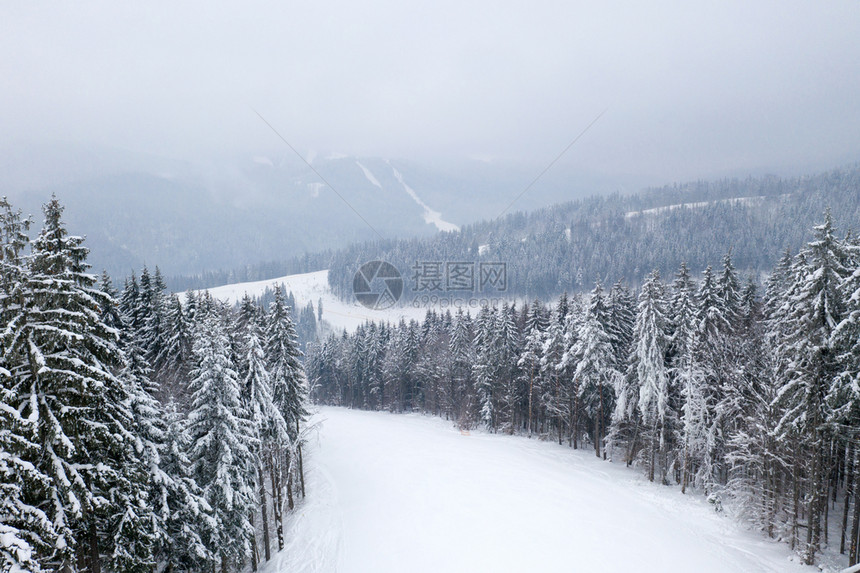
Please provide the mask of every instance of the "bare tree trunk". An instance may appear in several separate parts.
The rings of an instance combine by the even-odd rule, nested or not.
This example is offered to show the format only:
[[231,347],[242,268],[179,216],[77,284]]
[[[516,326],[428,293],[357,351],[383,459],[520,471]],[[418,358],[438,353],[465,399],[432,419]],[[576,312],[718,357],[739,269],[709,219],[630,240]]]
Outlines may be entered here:
[[279,469],[276,468],[277,462],[273,461],[270,467],[270,476],[272,484],[273,494],[273,498],[274,518],[276,522],[276,528],[279,551],[284,549],[285,545],[283,526],[283,517],[282,513],[283,505],[283,496],[279,476]]
[[267,563],[271,558],[270,541],[268,514],[268,505],[267,494],[265,484],[265,477],[262,463],[258,468],[260,487],[259,493],[261,502],[261,508],[263,527],[263,543],[265,559]]
[[793,494],[793,506],[791,532],[791,541],[790,545],[792,550],[796,549],[799,540],[798,531],[798,523],[800,508],[800,487],[799,483],[800,477],[799,467],[800,463],[798,448],[796,445],[794,451],[794,459],[792,480]]
[[88,531],[89,553],[89,569],[90,573],[101,573],[101,567],[97,531],[94,519],[90,518],[89,521]]
[[528,434],[530,438],[532,435],[532,421],[533,413],[532,415],[533,393],[533,369],[530,369],[529,374],[529,384],[528,407]]
[[858,563],[858,537],[860,537],[860,497],[858,497],[858,489],[855,485],[854,490],[854,506],[849,557],[849,565],[854,565]]
[[657,426],[656,421],[652,430],[652,434],[650,452],[649,482],[654,482],[654,471],[656,452]]
[[[301,491],[301,495],[304,500],[305,496],[305,482],[303,468],[303,460],[301,442],[299,441],[297,448],[297,453],[298,469],[300,484]],[[300,440],[300,424],[299,420],[296,420],[296,439]]]
[[808,506],[806,546],[804,561],[806,565],[813,565],[818,547],[820,519],[820,490],[821,488],[820,451],[814,451],[811,457],[810,464],[810,472],[811,480],[809,501]]
[[854,492],[854,446],[853,442],[849,442],[846,463],[846,477],[845,500],[842,519],[841,530],[840,554],[844,554],[845,550],[849,510],[850,503]]
[[602,424],[603,422],[603,393],[602,385],[598,384],[599,402],[599,409],[595,427],[595,455],[599,458],[601,454]]
[[300,444],[297,449],[298,453],[298,469],[300,481],[301,495],[304,500],[305,497],[305,478],[303,470],[303,459],[302,448]]
[[[256,527],[254,527],[254,532],[253,532],[250,540],[251,542],[251,568],[252,572],[256,573],[258,569],[258,551],[257,540]],[[252,511],[249,517],[253,526],[254,523],[254,512]]]
[[291,464],[287,463],[287,485],[288,509],[293,510],[294,509],[293,486],[293,473],[291,470]]
[[689,437],[685,431],[685,436],[684,445],[682,466],[681,485],[681,493],[685,494],[688,481],[688,459]]
[[634,429],[633,435],[628,448],[626,459],[626,464],[628,468],[632,465],[634,455],[636,451],[637,444],[639,432],[639,420],[637,420]]

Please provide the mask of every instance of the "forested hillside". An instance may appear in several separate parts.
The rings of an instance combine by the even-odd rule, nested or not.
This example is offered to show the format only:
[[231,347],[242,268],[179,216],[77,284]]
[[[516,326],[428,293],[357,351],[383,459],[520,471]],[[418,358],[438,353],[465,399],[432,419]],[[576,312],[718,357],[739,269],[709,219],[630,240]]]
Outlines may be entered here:
[[[850,564],[858,562],[860,527],[860,490],[855,482],[860,455],[857,445],[860,416],[860,242],[855,234],[844,239],[828,212],[808,243],[794,255],[785,251],[776,268],[770,268],[763,293],[754,281],[740,278],[733,254],[725,254],[699,274],[682,262],[670,282],[656,269],[645,274],[637,295],[619,281],[606,291],[598,281],[589,295],[563,295],[553,304],[485,306],[476,314],[428,311],[424,323],[368,324],[351,335],[333,336],[311,349],[306,365],[314,399],[323,403],[370,409],[428,412],[454,420],[464,428],[481,425],[493,431],[534,435],[594,450],[594,454],[642,467],[650,480],[703,491],[718,510],[727,501],[766,535],[786,541],[811,565],[825,547],[846,554]],[[853,181],[857,174],[832,173],[834,193],[820,195],[850,204],[840,182]],[[701,255],[716,248],[697,239]]]
[[296,494],[305,496],[302,451],[307,390],[294,324],[282,292],[278,289],[266,309],[246,299],[237,310],[205,294],[188,293],[182,305],[177,295],[166,293],[160,273],[132,276],[118,295],[106,273],[100,283],[89,273],[84,239],[68,234],[57,199],[44,206],[45,223],[35,240],[28,237],[30,223],[4,199],[0,203],[0,350],[0,571],[153,572],[243,571],[271,558],[272,548],[284,549],[284,512],[293,508]]
[[[860,166],[804,177],[784,179],[772,177],[700,182],[669,186],[629,196],[610,195],[562,204],[529,213],[518,212],[505,217],[463,227],[460,233],[439,233],[433,237],[356,244],[332,253],[329,278],[334,293],[351,298],[354,273],[363,262],[382,259],[398,267],[405,280],[409,278],[416,262],[493,261],[507,264],[508,293],[529,298],[556,296],[562,292],[584,291],[597,279],[608,285],[620,279],[637,286],[647,272],[655,268],[667,276],[683,261],[697,273],[729,251],[737,268],[756,277],[769,271],[786,247],[796,251],[810,238],[810,230],[828,206],[839,228],[856,230],[860,218]],[[404,281],[407,289],[402,300],[412,300],[414,294],[422,294],[413,279]]]

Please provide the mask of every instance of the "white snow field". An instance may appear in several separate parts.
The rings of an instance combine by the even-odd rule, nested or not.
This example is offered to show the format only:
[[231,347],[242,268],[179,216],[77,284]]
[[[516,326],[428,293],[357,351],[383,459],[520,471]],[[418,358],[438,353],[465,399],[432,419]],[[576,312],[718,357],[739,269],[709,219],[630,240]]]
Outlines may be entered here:
[[246,293],[250,296],[261,296],[267,288],[273,288],[277,285],[284,285],[287,292],[292,292],[298,306],[302,307],[312,302],[316,310],[319,299],[323,301],[323,319],[337,329],[352,331],[367,321],[388,321],[396,324],[402,318],[408,321],[413,318],[419,320],[423,319],[427,309],[408,306],[396,307],[383,310],[369,309],[355,302],[343,302],[331,292],[327,280],[327,270],[307,273],[292,275],[261,281],[231,284],[207,289],[214,298],[232,303],[239,302]]
[[591,451],[576,451],[552,442],[478,432],[464,435],[445,420],[417,415],[400,415],[324,407],[313,418],[321,423],[321,430],[308,449],[308,497],[287,520],[288,546],[262,569],[264,573],[299,572],[463,572],[722,573],[811,572],[819,569],[798,565],[787,547],[743,528],[725,514],[717,514],[700,495],[681,495],[677,488],[650,484],[637,470],[597,459]]

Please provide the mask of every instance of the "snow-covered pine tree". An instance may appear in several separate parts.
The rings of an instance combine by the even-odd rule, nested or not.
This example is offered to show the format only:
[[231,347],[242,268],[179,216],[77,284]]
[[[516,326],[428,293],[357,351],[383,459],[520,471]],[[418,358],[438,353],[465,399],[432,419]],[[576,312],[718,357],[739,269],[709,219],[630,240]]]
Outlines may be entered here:
[[[21,387],[12,376],[8,367],[13,367],[14,357],[7,352],[6,345],[10,332],[3,333],[0,360],[0,570],[36,572],[41,570],[39,561],[51,557],[56,549],[57,537],[53,525],[39,503],[38,492],[50,491],[50,477],[35,466],[40,453],[36,440],[34,420],[21,417],[16,407],[21,401]],[[31,223],[3,197],[0,201],[0,317],[5,325],[15,316],[23,294],[21,288],[27,272],[21,253],[28,243],[27,231]]]
[[780,417],[774,404],[779,386],[776,382],[783,372],[772,354],[766,351],[761,306],[755,295],[755,283],[751,280],[742,292],[741,303],[742,312],[739,339],[740,356],[742,367],[743,392],[734,428],[728,437],[726,459],[729,475],[726,491],[735,501],[740,514],[772,538],[775,534],[779,507],[782,502],[781,485],[784,481],[784,468],[790,467],[790,461],[781,455],[783,451],[776,438],[775,429]]
[[[441,415],[443,411],[447,414],[448,390],[447,364],[449,363],[448,350],[449,346],[448,331],[443,322],[443,315],[429,311],[422,326],[421,346],[424,350],[419,353],[416,368],[418,381],[418,385],[422,390],[422,407],[425,412]],[[372,334],[372,323],[366,326],[365,335],[362,340],[363,346],[362,351],[365,357],[363,377],[367,382],[370,378],[369,374],[370,364],[373,354],[370,350],[370,341]]]
[[847,259],[842,243],[836,238],[831,216],[827,211],[823,225],[815,226],[815,236],[798,258],[799,267],[795,273],[795,288],[789,291],[786,301],[788,308],[785,313],[791,329],[782,344],[782,354],[789,358],[787,382],[778,395],[777,404],[784,413],[775,431],[789,439],[796,440],[800,448],[798,462],[803,469],[803,489],[807,492],[805,512],[807,516],[806,538],[801,551],[806,564],[813,564],[822,539],[822,522],[829,490],[829,447],[832,436],[830,422],[832,415],[826,400],[839,373],[838,352],[834,345],[834,332],[844,316],[845,306],[840,289],[848,273],[844,265]]
[[188,430],[191,440],[189,457],[195,478],[213,512],[213,524],[201,536],[223,572],[240,567],[251,557],[253,530],[249,517],[255,509],[256,465],[251,451],[255,438],[249,427],[249,417],[241,402],[238,375],[230,358],[229,340],[216,313],[209,313],[201,319],[194,337],[193,351],[196,365],[191,375],[191,409],[188,415]]
[[270,306],[266,323],[264,350],[267,370],[270,377],[273,401],[286,423],[290,439],[289,449],[283,449],[275,459],[271,472],[274,494],[278,501],[275,505],[275,519],[278,530],[279,549],[283,549],[282,511],[284,507],[283,494],[286,489],[288,508],[293,509],[294,476],[298,476],[301,493],[304,494],[304,479],[302,463],[302,438],[301,427],[307,415],[306,404],[307,388],[294,326],[291,319],[289,309],[285,303],[282,289],[276,288],[274,300]]
[[[855,236],[849,236],[844,245],[846,257],[846,276],[840,287],[842,299],[845,303],[844,317],[833,334],[834,347],[838,353],[838,373],[827,399],[831,413],[831,421],[839,430],[840,440],[846,450],[846,482],[841,531],[840,552],[846,551],[846,538],[848,539],[849,565],[856,564],[860,559],[858,541],[860,534],[860,485],[857,480],[858,454],[856,442],[860,432],[860,369],[860,243]],[[853,498],[854,508],[850,538],[848,534],[848,513]]]
[[165,340],[155,361],[155,368],[158,385],[167,401],[173,400],[181,404],[187,402],[186,387],[189,373],[192,366],[192,331],[193,327],[177,295],[171,294],[165,299],[165,316],[164,320]]
[[[58,534],[56,566],[72,568],[74,563],[94,573],[100,571],[103,555],[109,555],[112,568],[122,571],[146,570],[152,561],[141,516],[145,509],[142,474],[134,453],[133,418],[128,406],[129,394],[124,381],[116,375],[123,362],[116,331],[103,324],[100,315],[104,294],[94,287],[95,278],[85,272],[87,252],[80,237],[69,236],[61,220],[62,208],[55,197],[44,207],[45,219],[44,229],[33,242],[29,276],[23,284],[19,304],[7,326],[6,348],[12,377],[19,388],[17,410],[34,425],[34,440],[42,450],[36,468],[51,479],[51,489],[42,493],[49,501],[44,507]],[[121,548],[138,550],[133,556]]]
[[118,294],[113,285],[111,278],[106,271],[101,274],[101,280],[99,288],[106,296],[102,303],[100,318],[105,325],[120,332],[126,328],[119,306],[118,298]]
[[385,332],[384,325],[379,325],[375,322],[368,325],[365,342],[366,362],[364,375],[367,383],[367,404],[370,409],[377,410],[382,408],[383,387],[382,364],[384,356],[384,340]]
[[585,307],[581,296],[577,293],[569,299],[569,306],[564,325],[564,346],[565,350],[557,367],[567,388],[566,393],[569,403],[567,407],[568,411],[569,445],[575,449],[578,448],[579,438],[581,431],[582,405],[581,380],[575,376],[576,362],[576,357],[573,350],[578,341],[582,323],[585,319]]
[[567,349],[565,337],[565,324],[567,320],[568,304],[567,297],[563,296],[560,300],[553,314],[543,342],[543,346],[541,350],[541,377],[543,384],[541,395],[541,401],[546,411],[547,423],[549,427],[553,426],[556,431],[559,444],[563,443],[563,435],[570,413],[570,388],[565,369],[560,367],[562,363],[562,359]]
[[453,323],[450,339],[450,351],[451,361],[450,365],[452,385],[452,402],[454,410],[451,415],[457,420],[461,429],[469,429],[473,423],[473,416],[476,400],[473,383],[472,368],[474,361],[474,349],[471,316],[459,308]]
[[266,323],[265,342],[265,357],[271,379],[274,402],[281,412],[290,431],[292,440],[298,442],[300,427],[307,415],[306,406],[307,389],[301,361],[302,354],[298,346],[296,333],[290,314],[290,309],[285,305],[281,290],[277,288],[274,301],[270,307]]
[[620,280],[613,285],[607,298],[607,305],[609,312],[609,321],[607,329],[613,349],[615,358],[615,369],[622,373],[625,369],[629,360],[631,349],[636,310],[636,301],[629,289]]
[[140,310],[138,306],[138,302],[140,297],[140,286],[133,270],[130,276],[126,278],[122,292],[119,299],[119,310],[127,329],[133,332],[139,332],[142,328],[143,320],[139,314]]
[[473,366],[473,374],[475,382],[481,421],[491,430],[495,430],[498,418],[496,410],[497,379],[496,374],[498,366],[498,362],[494,346],[496,335],[495,328],[497,310],[484,305],[477,318],[475,331],[474,342],[476,359]]
[[14,403],[14,397],[10,395],[8,371],[0,370],[3,380],[0,384],[0,570],[36,572],[41,571],[40,562],[50,558],[56,549],[57,537],[53,525],[47,515],[39,506],[38,492],[50,491],[51,486],[50,477],[38,469],[33,462],[38,459],[40,452],[33,439],[33,425],[31,420],[22,418],[9,403]]
[[[270,473],[272,464],[279,452],[290,449],[290,437],[287,424],[273,399],[269,375],[266,368],[264,352],[261,341],[261,332],[258,324],[252,315],[245,324],[246,372],[242,387],[242,399],[249,416],[250,426],[255,435],[252,451],[255,460],[260,512],[262,519],[262,543],[266,562],[271,558],[268,511],[269,502],[265,482],[266,474]],[[255,554],[254,568],[256,571],[257,559]],[[253,545],[257,545],[256,538]]]
[[641,413],[646,452],[644,458],[650,482],[654,480],[655,470],[659,467],[661,482],[665,482],[668,468],[668,455],[676,416],[670,407],[668,370],[665,362],[668,343],[668,320],[665,297],[665,288],[660,279],[659,271],[654,270],[646,279],[639,296],[638,312],[634,330],[634,369],[639,388],[638,408]]
[[732,318],[727,312],[724,299],[720,294],[719,282],[714,277],[712,267],[708,266],[704,271],[697,295],[698,302],[697,319],[697,347],[695,353],[695,358],[702,368],[705,379],[703,387],[704,399],[704,422],[707,429],[705,452],[696,475],[697,483],[702,484],[709,495],[715,488],[725,483],[726,469],[724,456],[726,439],[725,430],[726,421],[722,415],[721,401],[726,387],[725,379],[733,365],[729,359],[731,339],[729,338],[733,331]]
[[165,573],[192,573],[204,570],[215,562],[216,557],[205,543],[205,533],[219,526],[212,513],[212,509],[194,478],[194,469],[188,454],[191,450],[191,438],[188,432],[186,416],[178,410],[176,403],[170,400],[164,408],[166,425],[164,444],[160,452],[160,468],[170,478],[165,483],[165,498],[160,500],[156,510],[161,512],[166,524],[167,534],[157,556],[160,564],[165,564]]
[[526,426],[530,437],[535,430],[535,412],[538,400],[536,400],[536,390],[542,387],[539,377],[544,337],[549,321],[541,302],[536,299],[531,305],[526,319],[523,348],[518,361],[518,366],[525,379],[527,390],[527,415]]
[[696,315],[695,285],[687,268],[686,263],[682,263],[674,281],[670,309],[672,325],[672,334],[670,342],[670,374],[679,392],[681,400],[680,410],[681,418],[677,431],[677,442],[680,448],[681,491],[685,494],[691,475],[696,475],[696,470],[704,455],[707,430],[705,419],[704,370],[695,352],[698,342],[698,333]]
[[497,315],[495,331],[495,353],[497,357],[497,375],[500,394],[501,426],[506,432],[513,434],[517,426],[522,424],[517,418],[519,406],[522,402],[523,394],[518,366],[518,360],[522,344],[519,331],[516,324],[516,309],[514,305],[509,305],[505,302]]
[[584,319],[580,322],[578,336],[571,350],[575,365],[573,376],[578,380],[583,411],[592,422],[591,434],[596,456],[600,457],[602,444],[605,437],[609,414],[613,409],[613,389],[616,379],[620,374],[614,367],[614,355],[610,337],[606,329],[609,313],[604,303],[602,285],[598,282],[592,292]]
[[[146,268],[141,273],[141,294],[142,302],[147,308],[141,339],[142,346],[150,363],[158,367],[157,359],[161,354],[166,342],[165,309],[165,285],[159,268],[156,265],[155,274],[144,284],[144,276]],[[156,379],[161,378],[156,371]]]

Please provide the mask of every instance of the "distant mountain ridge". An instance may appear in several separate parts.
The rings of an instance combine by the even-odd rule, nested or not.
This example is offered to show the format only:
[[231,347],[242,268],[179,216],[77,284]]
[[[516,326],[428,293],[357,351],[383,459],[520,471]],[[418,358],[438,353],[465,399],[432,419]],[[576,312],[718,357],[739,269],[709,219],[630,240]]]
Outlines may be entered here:
[[[159,265],[164,275],[199,274],[216,269],[230,269],[283,260],[367,240],[430,236],[495,214],[535,176],[535,166],[491,165],[476,160],[440,165],[337,154],[307,154],[313,169],[287,150],[195,163],[116,149],[56,144],[12,147],[0,153],[0,195],[7,195],[15,206],[41,219],[40,207],[54,192],[66,207],[65,216],[71,232],[87,235],[94,272],[105,270],[120,277],[143,265]],[[559,168],[541,181],[542,186],[517,204],[520,209],[544,205],[589,192],[607,183]]]
[[[810,239],[813,226],[822,220],[825,209],[830,208],[838,228],[844,232],[860,230],[860,167],[855,166],[807,176],[782,179],[774,176],[670,185],[629,196],[609,195],[560,204],[527,213],[518,212],[505,217],[464,226],[460,232],[383,243],[370,241],[334,251],[328,278],[333,291],[341,297],[350,297],[354,272],[363,261],[381,259],[396,266],[406,278],[417,263],[462,261],[503,263],[506,267],[509,295],[549,298],[563,292],[589,289],[598,280],[606,284],[622,279],[635,287],[651,269],[659,269],[664,276],[671,276],[683,261],[695,272],[720,262],[724,254],[730,251],[737,269],[756,278],[769,271],[786,248],[795,252]],[[417,280],[407,281],[406,300],[422,291]]]

